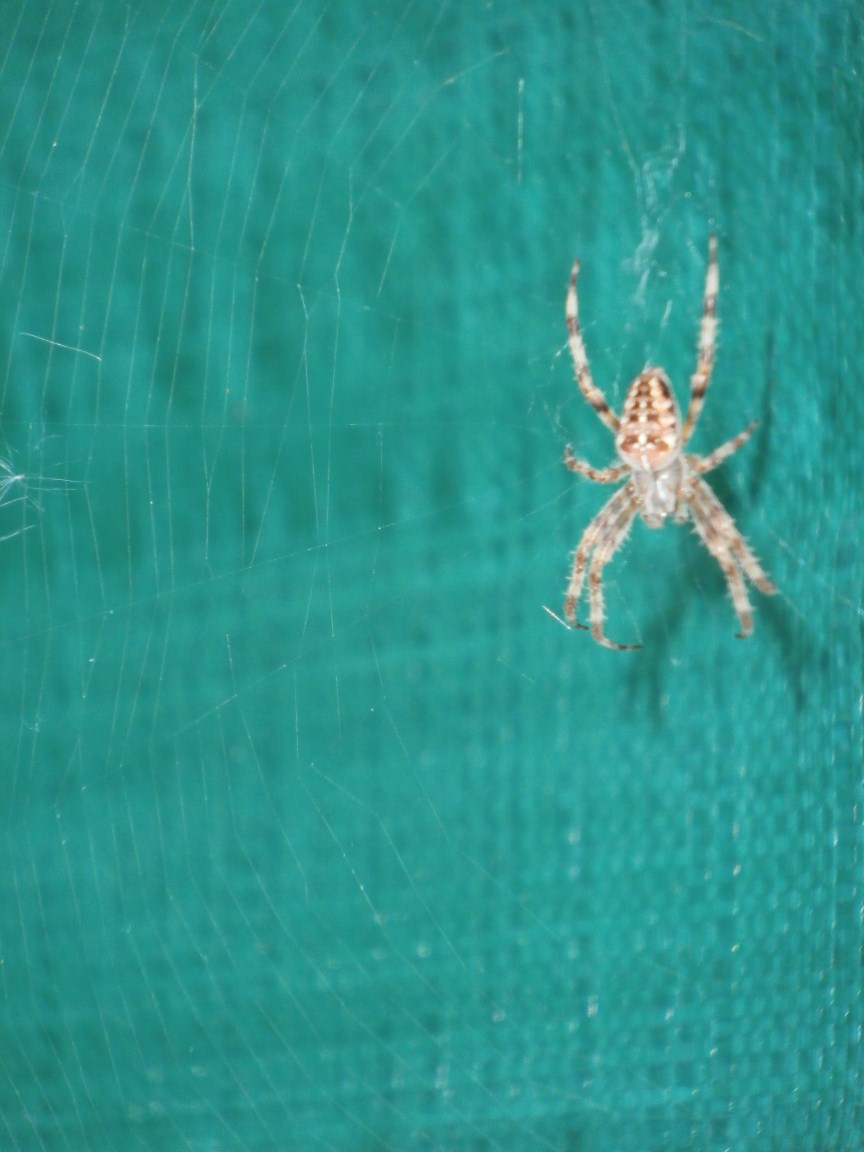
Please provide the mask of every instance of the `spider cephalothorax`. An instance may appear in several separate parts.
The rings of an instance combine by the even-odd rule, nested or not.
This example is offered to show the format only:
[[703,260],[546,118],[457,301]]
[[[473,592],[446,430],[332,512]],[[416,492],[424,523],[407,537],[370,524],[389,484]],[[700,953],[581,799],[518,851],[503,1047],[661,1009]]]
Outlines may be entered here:
[[620,420],[593,381],[579,324],[576,286],[579,267],[578,260],[573,266],[566,305],[570,349],[580,390],[614,435],[619,462],[599,470],[565,450],[566,467],[600,483],[611,483],[628,476],[627,481],[607,502],[586,529],[576,550],[565,605],[565,617],[576,625],[576,608],[588,570],[591,633],[597,642],[614,649],[636,648],[640,645],[619,645],[603,635],[602,569],[624,541],[637,514],[652,528],[660,528],[670,515],[680,524],[691,517],[697,532],[723,570],[744,638],[752,632],[752,615],[744,580],[745,575],[764,594],[777,591],[722,505],[702,477],[740,448],[752,434],[756,422],[703,458],[683,452],[700,415],[711,374],[716,338],[716,300],[719,283],[715,236],[709,240],[709,254],[696,371],[692,377],[689,408],[684,423],[668,378],[662,368],[648,367],[630,384]]

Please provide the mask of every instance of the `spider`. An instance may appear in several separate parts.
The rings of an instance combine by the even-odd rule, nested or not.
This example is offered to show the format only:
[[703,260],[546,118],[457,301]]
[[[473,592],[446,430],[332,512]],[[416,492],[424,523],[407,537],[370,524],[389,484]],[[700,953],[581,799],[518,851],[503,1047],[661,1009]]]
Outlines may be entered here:
[[577,283],[579,260],[573,264],[566,304],[569,344],[579,388],[605,425],[613,432],[619,462],[599,469],[573,455],[568,444],[563,459],[568,469],[601,484],[611,484],[627,476],[627,482],[610,498],[584,531],[575,553],[564,609],[566,618],[577,627],[588,628],[576,621],[576,610],[587,572],[589,585],[590,629],[595,642],[615,650],[633,650],[642,646],[617,644],[604,635],[603,569],[626,538],[637,513],[650,528],[661,528],[668,516],[683,524],[690,516],[698,534],[723,571],[740,625],[739,638],[747,637],[752,631],[752,613],[745,586],[744,575],[765,595],[777,591],[722,504],[702,477],[740,449],[752,435],[757,421],[704,457],[683,452],[701,414],[713,366],[717,327],[716,304],[719,283],[716,236],[710,238],[696,370],[691,379],[689,408],[684,423],[665,370],[647,366],[630,385],[619,419],[592,378],[578,318]]

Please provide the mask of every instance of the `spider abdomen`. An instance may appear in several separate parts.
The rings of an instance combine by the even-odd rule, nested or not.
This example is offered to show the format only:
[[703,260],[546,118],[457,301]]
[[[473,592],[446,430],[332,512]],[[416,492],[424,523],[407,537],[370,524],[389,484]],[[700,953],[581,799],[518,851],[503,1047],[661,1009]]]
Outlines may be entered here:
[[648,368],[635,379],[628,390],[616,438],[616,447],[621,458],[635,471],[652,472],[665,467],[675,458],[681,448],[680,413],[668,378],[661,368]]

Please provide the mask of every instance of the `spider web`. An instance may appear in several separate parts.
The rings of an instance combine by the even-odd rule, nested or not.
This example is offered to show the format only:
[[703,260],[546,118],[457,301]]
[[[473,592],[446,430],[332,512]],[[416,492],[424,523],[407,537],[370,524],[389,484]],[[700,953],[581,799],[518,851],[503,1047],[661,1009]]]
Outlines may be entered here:
[[[520,4],[167,3],[17,5],[0,40],[3,349],[0,501],[3,800],[0,1129],[5,1147],[23,1149],[633,1149],[864,1149],[862,1135],[861,387],[862,18],[856,4],[552,4],[533,17]],[[709,230],[719,232],[721,334],[714,380],[692,447],[706,452],[758,416],[760,431],[710,482],[782,589],[771,601],[754,593],[756,635],[742,645],[721,575],[690,531],[636,529],[607,572],[608,634],[643,650],[613,654],[557,624],[571,548],[607,493],[561,467],[563,444],[603,466],[613,445],[573,384],[562,314],[568,269],[579,255],[582,320],[594,376],[615,406],[644,364],[665,364],[683,401],[694,355]]]

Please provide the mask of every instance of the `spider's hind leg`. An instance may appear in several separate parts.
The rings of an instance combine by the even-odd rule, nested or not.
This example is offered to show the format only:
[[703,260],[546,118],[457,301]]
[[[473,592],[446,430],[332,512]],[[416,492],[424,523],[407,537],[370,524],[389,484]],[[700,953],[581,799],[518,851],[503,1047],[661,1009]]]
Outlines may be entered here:
[[687,443],[699,419],[712,373],[717,332],[716,301],[719,288],[719,279],[716,236],[711,235],[709,239],[709,250],[698,347],[698,354],[696,370],[691,378],[691,391],[689,405],[681,436],[683,445]]
[[569,337],[569,347],[578,384],[585,398],[592,406],[601,420],[613,433],[617,433],[619,426],[619,419],[608,403],[605,397],[593,380],[583,339],[578,314],[577,281],[579,269],[579,260],[573,263],[565,308]]

